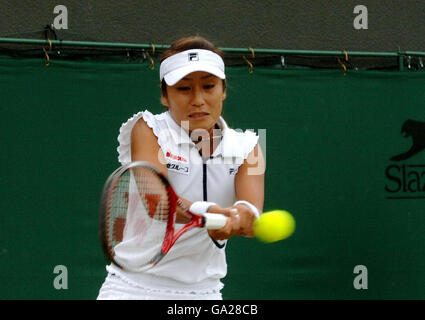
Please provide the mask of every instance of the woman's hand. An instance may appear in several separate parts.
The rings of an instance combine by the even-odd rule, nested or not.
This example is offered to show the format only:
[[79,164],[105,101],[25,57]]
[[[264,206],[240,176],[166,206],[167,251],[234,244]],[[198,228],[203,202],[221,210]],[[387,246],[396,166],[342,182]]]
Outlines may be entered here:
[[237,209],[238,216],[239,214],[241,235],[245,236],[246,237],[254,237],[253,226],[253,224],[256,218],[255,214],[246,206],[242,204],[232,207],[233,208]]
[[213,213],[218,213],[226,215],[228,218],[227,224],[223,228],[216,230],[208,230],[209,236],[215,240],[223,240],[228,239],[233,236],[242,235],[248,237],[253,237],[253,223],[255,219],[255,215],[247,206],[241,205],[234,206],[226,208],[222,208],[217,205],[212,205],[208,210],[208,212]]

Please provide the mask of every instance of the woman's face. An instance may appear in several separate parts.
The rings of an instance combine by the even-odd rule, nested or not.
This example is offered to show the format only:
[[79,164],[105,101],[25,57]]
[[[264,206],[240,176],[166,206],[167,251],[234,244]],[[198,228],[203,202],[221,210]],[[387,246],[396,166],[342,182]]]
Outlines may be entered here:
[[226,93],[223,87],[223,81],[219,78],[207,72],[197,71],[187,75],[173,86],[167,86],[167,96],[161,95],[161,103],[168,108],[174,120],[180,125],[182,121],[189,121],[189,132],[198,129],[206,129],[210,134],[222,112],[223,102],[226,97]]

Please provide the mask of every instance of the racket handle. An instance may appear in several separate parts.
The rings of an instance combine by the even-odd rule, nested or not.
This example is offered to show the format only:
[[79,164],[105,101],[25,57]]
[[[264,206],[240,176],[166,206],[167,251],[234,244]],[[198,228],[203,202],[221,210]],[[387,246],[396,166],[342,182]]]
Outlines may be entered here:
[[210,213],[206,213],[202,215],[204,216],[204,226],[206,229],[215,230],[220,229],[225,226],[227,222],[227,218],[225,215],[221,214]]

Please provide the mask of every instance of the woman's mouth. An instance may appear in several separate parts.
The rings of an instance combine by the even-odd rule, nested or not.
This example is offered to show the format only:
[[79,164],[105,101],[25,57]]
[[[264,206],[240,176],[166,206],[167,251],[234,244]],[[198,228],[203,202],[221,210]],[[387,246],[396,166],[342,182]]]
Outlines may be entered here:
[[203,112],[197,112],[189,114],[189,118],[194,119],[200,120],[205,118],[209,116],[209,113]]

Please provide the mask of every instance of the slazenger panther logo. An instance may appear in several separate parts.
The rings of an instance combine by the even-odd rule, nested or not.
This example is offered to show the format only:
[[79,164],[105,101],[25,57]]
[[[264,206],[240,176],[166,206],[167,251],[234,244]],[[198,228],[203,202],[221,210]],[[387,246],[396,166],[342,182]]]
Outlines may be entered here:
[[[409,119],[403,123],[401,131],[404,137],[412,137],[412,143],[411,148],[404,152],[391,157],[390,160],[395,161],[386,167],[385,173],[386,179],[385,190],[387,194],[387,199],[425,199],[425,163],[418,163],[414,164],[409,162],[401,162],[411,158],[425,150],[425,122],[422,122]],[[414,159],[421,159],[421,157],[417,157]]]
[[405,121],[402,127],[401,133],[402,133],[404,137],[412,137],[413,144],[409,150],[405,152],[392,157],[391,158],[392,161],[402,161],[410,158],[425,149],[425,122],[422,122],[408,119],[410,120]]

